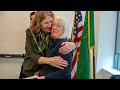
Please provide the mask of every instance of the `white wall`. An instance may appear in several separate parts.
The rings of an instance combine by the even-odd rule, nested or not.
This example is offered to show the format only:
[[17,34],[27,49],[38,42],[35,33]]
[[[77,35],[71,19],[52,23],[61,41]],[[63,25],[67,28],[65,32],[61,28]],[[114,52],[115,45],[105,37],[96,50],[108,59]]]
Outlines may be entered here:
[[117,29],[118,27],[117,35],[116,46],[117,50],[116,48],[116,53],[120,54],[120,47],[119,49],[120,43],[120,39],[119,41],[120,35],[120,12],[119,10],[118,20],[118,24]]
[[29,16],[27,15],[30,14],[25,12],[25,11],[0,11],[0,43],[1,41],[0,46],[0,53],[3,54],[22,54],[24,53],[25,37],[25,30],[27,29],[28,25]]
[[103,76],[105,75],[102,70],[104,70],[101,68],[111,68],[112,70],[113,66],[114,58],[115,42],[116,28],[117,12],[115,11],[101,11],[100,13],[100,17],[99,30],[97,34],[98,34],[98,38],[97,42],[98,41],[96,54],[97,54],[96,59],[96,78],[100,79],[105,77]]

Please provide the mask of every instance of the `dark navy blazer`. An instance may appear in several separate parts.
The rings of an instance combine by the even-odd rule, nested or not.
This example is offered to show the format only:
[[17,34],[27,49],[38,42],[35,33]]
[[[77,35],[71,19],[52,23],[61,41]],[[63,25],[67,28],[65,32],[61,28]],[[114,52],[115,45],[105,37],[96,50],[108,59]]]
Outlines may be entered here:
[[71,75],[72,65],[72,60],[73,52],[71,52],[67,54],[62,54],[58,52],[59,47],[61,47],[61,43],[65,41],[69,41],[66,39],[57,39],[53,40],[53,41],[48,50],[46,53],[46,57],[61,56],[64,60],[68,61],[68,63],[69,65],[62,70],[51,66],[49,65],[43,65],[40,71],[40,75],[44,75],[45,77],[45,79],[71,79]]

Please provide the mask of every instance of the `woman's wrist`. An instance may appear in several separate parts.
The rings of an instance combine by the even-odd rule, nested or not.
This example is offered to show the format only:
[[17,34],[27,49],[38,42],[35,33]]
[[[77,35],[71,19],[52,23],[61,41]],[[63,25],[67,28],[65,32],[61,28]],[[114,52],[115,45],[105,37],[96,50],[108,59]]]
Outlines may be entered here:
[[48,64],[48,60],[49,61],[47,57],[40,57],[38,61],[38,64]]

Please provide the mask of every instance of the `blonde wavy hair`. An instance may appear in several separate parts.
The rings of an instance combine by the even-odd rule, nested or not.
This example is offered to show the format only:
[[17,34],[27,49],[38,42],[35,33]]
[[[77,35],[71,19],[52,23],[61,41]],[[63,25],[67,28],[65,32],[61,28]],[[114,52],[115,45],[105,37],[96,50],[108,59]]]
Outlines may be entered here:
[[39,32],[41,28],[40,26],[40,22],[45,19],[45,18],[47,15],[52,17],[54,20],[54,15],[52,11],[37,11],[36,13],[35,11],[35,16],[33,20],[32,24],[30,28],[31,31],[35,33]]

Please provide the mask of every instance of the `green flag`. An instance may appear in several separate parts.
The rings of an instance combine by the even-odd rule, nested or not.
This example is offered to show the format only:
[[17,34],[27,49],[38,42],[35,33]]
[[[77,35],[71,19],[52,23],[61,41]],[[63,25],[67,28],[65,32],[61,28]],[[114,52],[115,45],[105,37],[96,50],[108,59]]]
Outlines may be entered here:
[[[94,46],[95,45],[94,38],[94,12],[92,11],[86,11],[85,19],[84,24],[82,35],[82,38],[80,48],[79,58],[77,64],[77,68],[76,79],[90,79],[90,46]],[[91,37],[92,34],[93,37]]]
[[94,30],[94,11],[90,11],[89,13],[90,17],[90,47],[96,48],[95,47],[95,43]]

